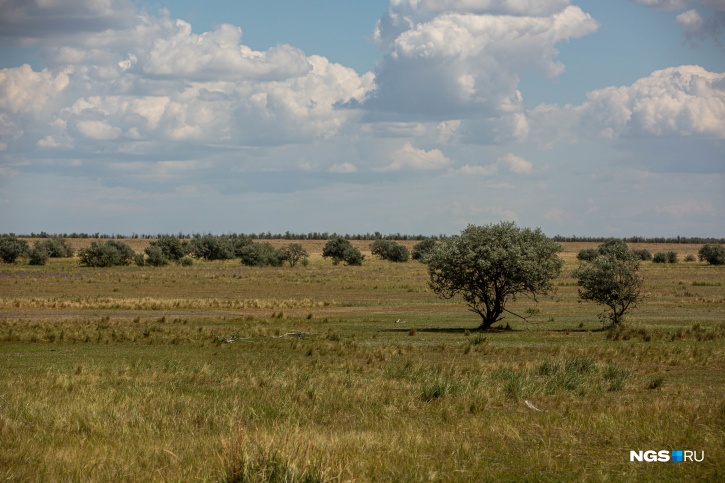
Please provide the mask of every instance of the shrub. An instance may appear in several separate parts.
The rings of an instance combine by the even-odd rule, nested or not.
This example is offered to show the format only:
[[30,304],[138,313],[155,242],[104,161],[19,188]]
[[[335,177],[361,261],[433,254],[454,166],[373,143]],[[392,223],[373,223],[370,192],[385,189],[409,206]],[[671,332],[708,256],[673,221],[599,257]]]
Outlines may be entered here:
[[712,265],[721,265],[725,264],[725,247],[721,244],[706,244],[698,250],[698,254],[700,261],[705,261]]
[[596,249],[590,248],[588,249],[583,249],[579,251],[576,258],[581,261],[591,261],[599,255],[599,251]]
[[264,266],[280,266],[284,262],[279,251],[273,247],[270,243],[265,242],[263,243],[254,243],[247,245],[240,249],[240,255],[242,265],[259,267]]
[[169,259],[166,254],[166,252],[161,246],[157,245],[151,245],[144,250],[147,257],[145,263],[152,266],[164,266],[169,264]]
[[56,237],[52,237],[39,242],[36,242],[38,246],[47,252],[50,258],[68,258],[72,257],[74,253],[73,249],[68,242],[64,238]]
[[19,239],[12,235],[5,235],[0,237],[0,258],[5,263],[14,263],[19,258],[28,255],[29,250],[27,241]]
[[226,260],[235,258],[235,249],[237,249],[233,240],[229,237],[223,237],[210,235],[198,235],[191,239],[189,246],[191,254],[197,258],[209,260]]
[[334,236],[329,239],[323,248],[323,258],[332,258],[333,264],[336,265],[343,261],[348,265],[362,265],[365,256],[357,249],[353,247],[349,241],[343,238],[336,236]]
[[411,259],[423,261],[426,256],[431,253],[433,249],[435,249],[437,243],[433,238],[428,238],[414,245],[412,250]]
[[692,254],[689,254],[685,256],[684,261],[687,262],[692,262],[696,261],[696,257]]
[[[164,265],[168,263],[168,261],[178,261],[189,253],[189,248],[188,243],[182,242],[179,238],[174,236],[165,235],[158,238],[158,239],[150,243],[149,248],[155,248],[159,250],[161,255],[166,261]],[[145,250],[148,256],[148,249]]]
[[36,241],[33,248],[29,253],[29,265],[45,265],[49,257],[49,253],[42,244]]
[[79,250],[80,264],[89,267],[104,267],[128,265],[134,260],[136,255],[128,245],[122,242],[115,240],[110,240],[105,243],[92,242],[89,247]]
[[376,240],[371,246],[371,253],[381,259],[396,262],[404,262],[408,261],[410,257],[409,252],[405,246],[390,240]]
[[645,249],[636,249],[632,250],[633,254],[643,261],[651,261],[652,259],[652,255],[649,250]]
[[677,263],[678,259],[677,253],[673,251],[669,251],[667,252],[659,252],[654,255],[652,261],[655,263]]
[[189,257],[184,257],[179,260],[179,264],[182,266],[186,267],[194,265],[193,264],[193,259]]

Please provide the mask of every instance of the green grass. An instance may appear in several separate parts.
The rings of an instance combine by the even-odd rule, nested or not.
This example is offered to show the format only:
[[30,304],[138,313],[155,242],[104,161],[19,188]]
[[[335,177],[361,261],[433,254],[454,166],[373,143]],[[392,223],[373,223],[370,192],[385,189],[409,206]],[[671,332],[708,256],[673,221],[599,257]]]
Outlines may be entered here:
[[[425,267],[415,262],[396,264],[370,259],[361,267],[333,266],[314,253],[308,268],[244,268],[237,262],[198,262],[190,267],[87,269],[70,260],[53,260],[48,266],[0,265],[0,479],[15,481],[662,481],[717,481],[725,479],[725,269],[697,263],[643,264],[647,298],[619,330],[603,331],[594,305],[578,303],[571,273],[580,244],[564,245],[567,263],[555,296],[534,305],[519,300],[511,309],[530,320],[506,319],[511,329],[480,334],[474,331],[480,322],[458,302],[437,299],[427,288]],[[706,452],[704,463],[629,463],[629,450],[689,449]],[[683,255],[697,247],[677,249]]]

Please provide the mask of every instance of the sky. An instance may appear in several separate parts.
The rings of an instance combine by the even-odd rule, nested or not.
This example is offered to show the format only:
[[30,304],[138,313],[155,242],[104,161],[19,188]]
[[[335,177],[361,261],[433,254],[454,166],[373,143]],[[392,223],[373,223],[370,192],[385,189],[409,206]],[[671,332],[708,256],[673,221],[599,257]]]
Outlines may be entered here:
[[725,0],[246,0],[235,2],[217,0],[0,0],[0,233],[233,233],[286,232],[454,234],[469,225],[511,220],[520,226],[539,227],[548,235],[725,237]]

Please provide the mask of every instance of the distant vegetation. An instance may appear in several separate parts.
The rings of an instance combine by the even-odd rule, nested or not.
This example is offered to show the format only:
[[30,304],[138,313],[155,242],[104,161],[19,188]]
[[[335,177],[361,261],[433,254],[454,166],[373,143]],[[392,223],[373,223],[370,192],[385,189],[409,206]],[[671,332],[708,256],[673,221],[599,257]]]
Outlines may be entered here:
[[[342,234],[323,232],[295,233],[288,232],[282,233],[262,232],[219,235],[231,238],[245,237],[255,240],[327,240],[333,237],[338,237],[350,240],[376,240],[380,239],[404,241],[421,241],[429,239],[436,240],[444,239],[450,236],[445,234],[431,235],[395,233],[383,234],[379,232],[359,234]],[[79,239],[156,239],[167,236],[188,240],[206,235],[199,233],[185,233],[171,234],[167,233],[147,234],[109,234],[97,232],[93,233],[66,233],[50,234],[44,231],[39,233],[21,234],[9,233],[20,238],[49,238],[53,237]],[[632,236],[620,238],[625,243],[671,244],[725,244],[725,238],[705,237],[653,237]],[[573,242],[602,243],[612,237],[567,236],[556,235],[550,238],[557,242]]]

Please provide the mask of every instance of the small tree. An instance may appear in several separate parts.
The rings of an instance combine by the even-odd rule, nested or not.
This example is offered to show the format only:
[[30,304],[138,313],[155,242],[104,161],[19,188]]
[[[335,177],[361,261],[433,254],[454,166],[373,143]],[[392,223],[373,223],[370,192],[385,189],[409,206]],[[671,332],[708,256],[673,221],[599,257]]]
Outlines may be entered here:
[[579,291],[579,297],[583,300],[594,301],[607,307],[612,311],[606,316],[612,325],[620,324],[625,313],[631,309],[635,308],[640,299],[642,280],[638,273],[640,258],[631,252],[624,241],[619,240],[614,243],[609,243],[606,248],[600,245],[600,254],[594,259],[579,266],[572,275],[578,279]]
[[67,258],[72,257],[74,253],[73,249],[66,239],[58,237],[51,237],[37,243],[39,248],[40,248],[47,252],[50,258]]
[[241,263],[247,266],[254,266],[258,267],[267,266],[280,266],[284,262],[279,251],[273,247],[270,243],[266,242],[262,243],[251,243],[240,250],[240,255]]
[[38,265],[40,266],[45,265],[50,255],[49,254],[45,246],[41,243],[36,241],[33,247],[29,253],[29,265]]
[[161,246],[153,244],[145,248],[144,253],[145,251],[146,257],[145,264],[158,267],[161,266],[165,266],[169,264],[169,259],[166,251]]
[[705,261],[712,265],[721,265],[725,264],[725,247],[721,244],[705,244],[698,252],[698,256],[701,261]]
[[5,263],[14,263],[17,259],[28,255],[29,249],[27,241],[18,239],[18,238],[12,235],[0,236],[0,258]]
[[284,261],[288,262],[291,267],[295,267],[299,261],[305,266],[309,257],[309,252],[303,248],[302,244],[296,243],[292,243],[285,247],[283,247],[279,250],[280,258]]
[[[164,235],[149,243],[149,247],[155,247],[159,249],[166,260],[174,261],[178,261],[189,253],[188,243],[183,242],[176,236]],[[145,250],[147,254],[150,258],[150,254]]]
[[332,258],[333,264],[336,265],[343,261],[348,265],[362,265],[365,256],[357,249],[353,247],[349,241],[338,236],[332,236],[327,242],[323,248],[323,258]]
[[116,240],[110,240],[105,243],[92,242],[89,247],[80,249],[78,253],[81,264],[90,267],[107,267],[124,265],[128,265],[135,259],[135,252],[126,244]]
[[207,235],[198,235],[191,239],[190,244],[190,253],[197,258],[209,260],[227,260],[235,258],[235,245],[232,239],[225,237],[216,236],[209,234]]
[[423,261],[426,256],[434,250],[437,244],[436,240],[431,238],[427,238],[414,245],[412,250],[411,257],[414,260],[418,260]]
[[524,295],[536,301],[538,295],[549,293],[553,288],[551,281],[560,273],[563,263],[557,254],[563,249],[544,235],[539,229],[519,228],[512,222],[502,222],[496,225],[480,226],[469,225],[461,234],[444,240],[425,260],[428,266],[431,289],[442,298],[451,298],[457,295],[461,296],[470,310],[478,314],[482,320],[480,330],[488,329],[507,312],[513,314],[506,306],[509,301],[515,301],[519,295]]
[[371,249],[371,253],[381,259],[396,262],[405,262],[409,260],[410,256],[409,252],[405,246],[391,240],[384,240],[380,239],[372,243],[370,247]]

